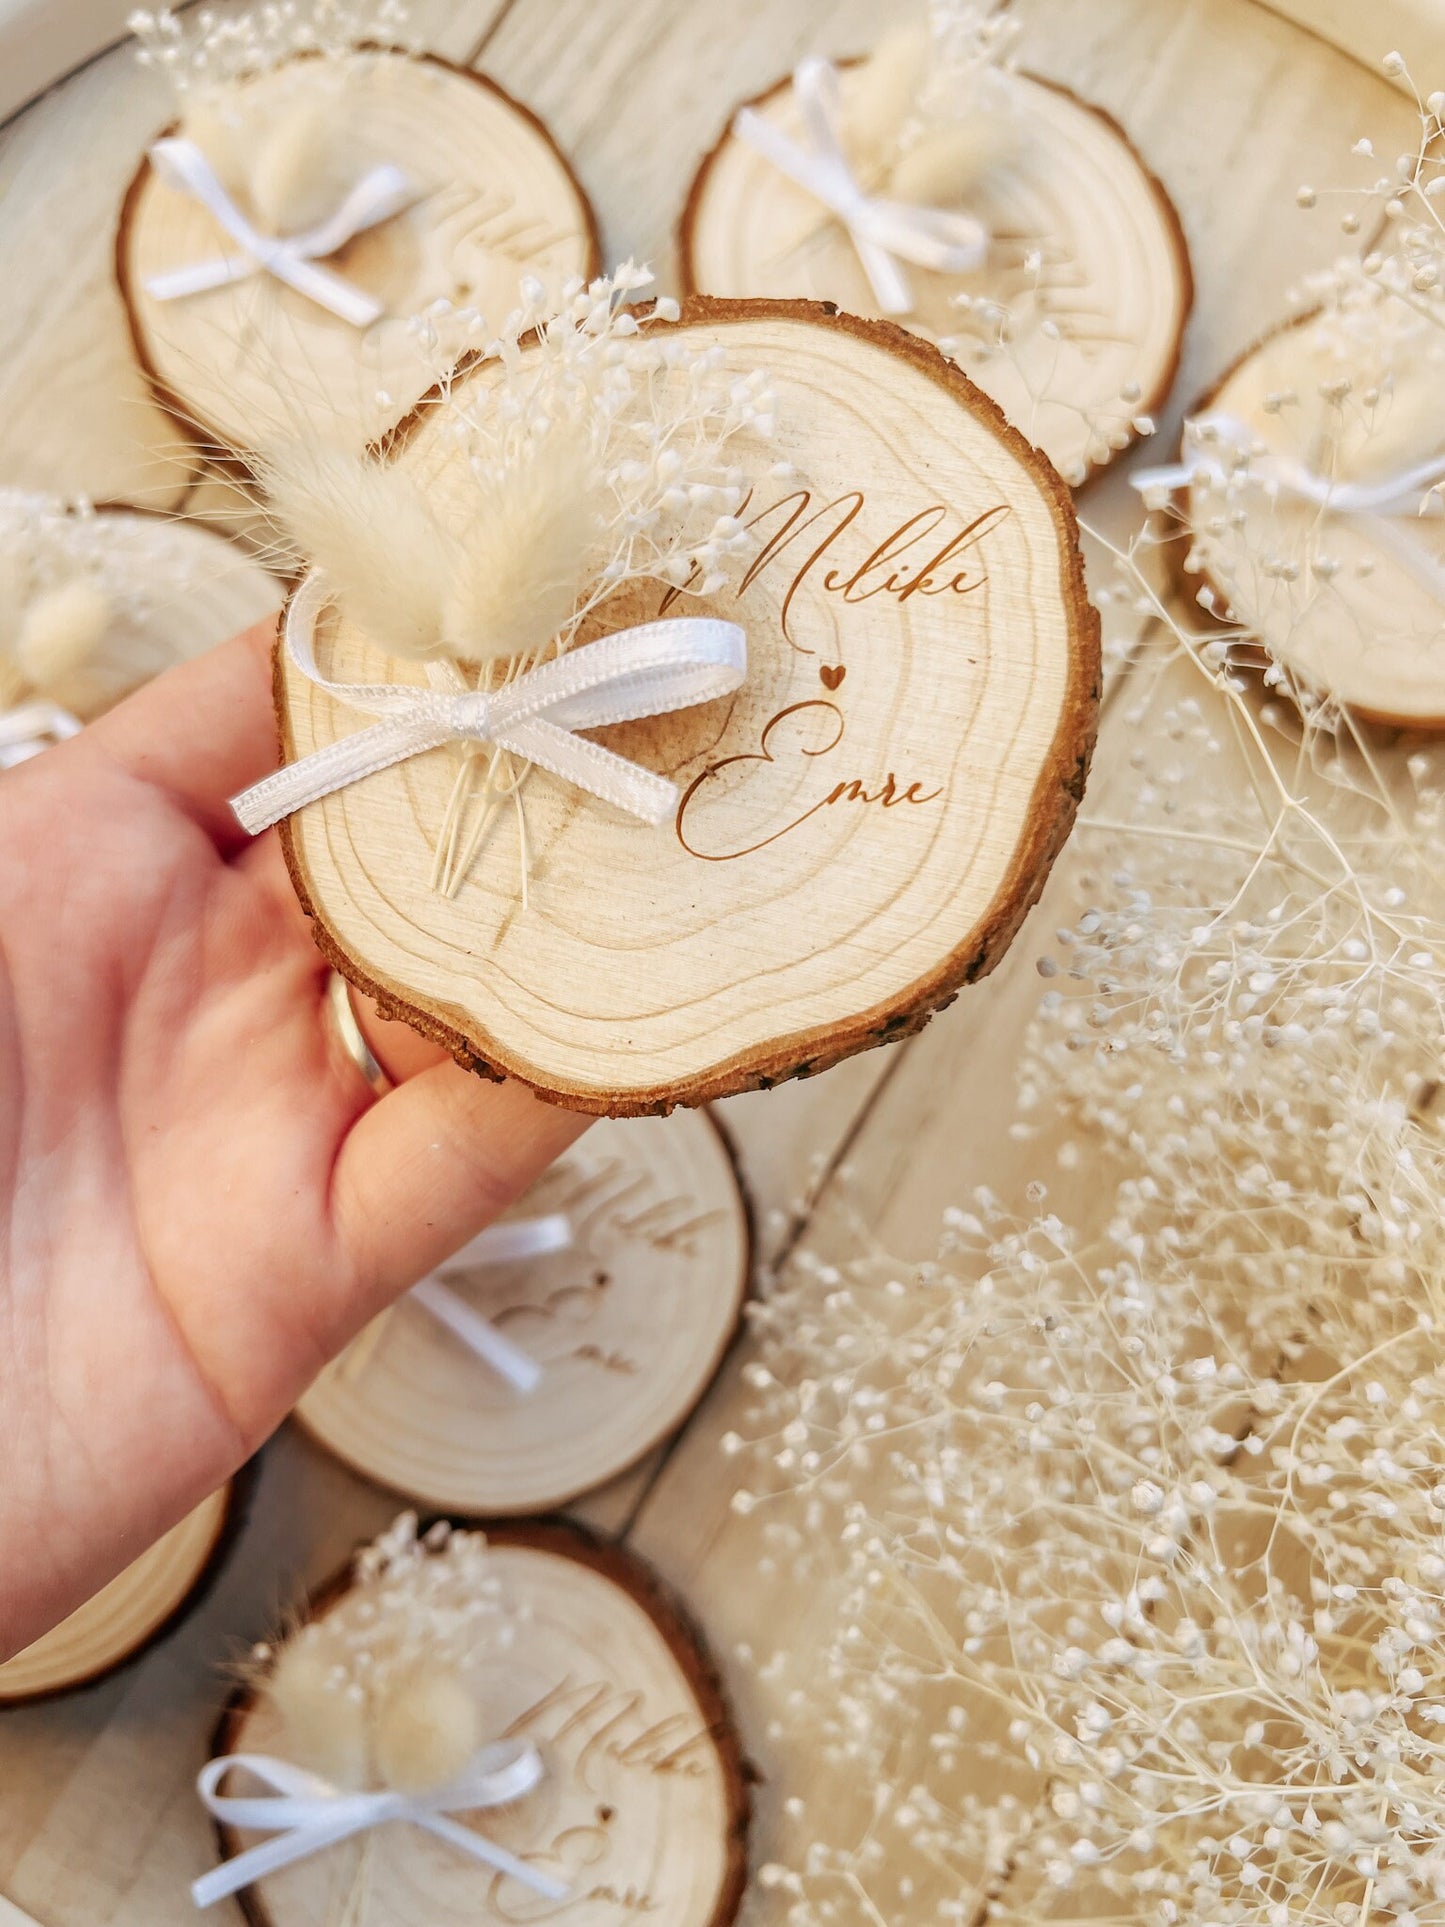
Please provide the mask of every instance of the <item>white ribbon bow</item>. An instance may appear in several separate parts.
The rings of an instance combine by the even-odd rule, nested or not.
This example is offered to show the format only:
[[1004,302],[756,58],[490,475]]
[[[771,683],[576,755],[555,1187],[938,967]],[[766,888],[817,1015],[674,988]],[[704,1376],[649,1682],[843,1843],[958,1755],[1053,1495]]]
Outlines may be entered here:
[[572,1241],[571,1223],[564,1214],[556,1213],[540,1217],[516,1219],[487,1227],[430,1276],[411,1288],[409,1296],[521,1393],[530,1395],[541,1381],[542,1367],[525,1351],[511,1341],[443,1280],[448,1272],[472,1266],[523,1261],[570,1248]]
[[301,583],[286,613],[285,642],[290,660],[303,675],[339,702],[385,719],[285,766],[232,799],[232,809],[244,829],[256,834],[306,805],[386,768],[449,742],[492,744],[651,824],[664,822],[677,807],[678,788],[666,779],[573,732],[656,715],[714,700],[742,686],[746,670],[746,634],[738,625],[711,618],[668,618],[629,628],[543,663],[494,693],[413,685],[333,683],[321,673],[314,656],[314,626],[330,594],[323,576],[315,571]]
[[810,146],[800,147],[769,118],[751,108],[740,109],[731,126],[734,134],[838,216],[848,232],[883,314],[908,314],[914,305],[909,281],[896,256],[939,273],[965,273],[983,264],[990,239],[985,224],[971,214],[919,206],[865,193],[849,165],[843,145],[841,97],[837,69],[826,60],[812,56],[800,63],[793,76],[793,89]]
[[[1421,507],[1430,491],[1445,481],[1445,453],[1369,482],[1339,480],[1317,473],[1296,457],[1274,452],[1257,452],[1255,434],[1246,423],[1223,411],[1200,416],[1185,426],[1194,444],[1177,464],[1137,470],[1130,482],[1141,493],[1179,489],[1201,480],[1220,487],[1237,477],[1249,481],[1273,497],[1288,496],[1331,513],[1365,518],[1375,523],[1379,541],[1390,548],[1431,592],[1445,600],[1445,571],[1407,531],[1393,526],[1395,519],[1443,512],[1445,507],[1437,493],[1424,511]],[[1248,468],[1228,463],[1225,449],[1248,458]]]
[[383,305],[333,271],[316,264],[361,233],[386,221],[416,201],[417,193],[400,168],[387,164],[371,169],[352,188],[334,214],[316,226],[290,236],[268,236],[258,231],[227,192],[202,149],[189,139],[171,136],[155,142],[148,153],[152,166],[167,186],[198,201],[242,251],[146,278],[145,287],[152,298],[167,302],[266,272],[354,327],[367,327],[383,313]]
[[[205,1908],[279,1869],[384,1823],[401,1820],[422,1828],[550,1900],[566,1900],[566,1887],[476,1832],[446,1817],[451,1813],[486,1810],[510,1804],[533,1790],[544,1777],[545,1767],[535,1747],[521,1742],[505,1742],[482,1749],[458,1778],[427,1795],[407,1795],[391,1790],[349,1793],[288,1761],[267,1755],[233,1754],[213,1759],[201,1771],[196,1786],[211,1816],[227,1826],[265,1831],[275,1836],[246,1850],[194,1881],[191,1891],[195,1906]],[[271,1790],[263,1795],[229,1796],[218,1792],[221,1783],[232,1770],[247,1772]]]
[[27,760],[56,743],[74,736],[80,732],[82,725],[70,712],[50,701],[37,699],[20,704],[8,711],[0,713],[0,769],[8,768]]

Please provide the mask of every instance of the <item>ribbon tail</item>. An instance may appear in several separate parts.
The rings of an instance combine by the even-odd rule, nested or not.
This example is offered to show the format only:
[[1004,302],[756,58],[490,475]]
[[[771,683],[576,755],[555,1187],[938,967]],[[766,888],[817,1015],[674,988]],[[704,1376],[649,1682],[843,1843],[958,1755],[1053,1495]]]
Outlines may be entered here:
[[592,795],[654,826],[667,820],[677,807],[680,792],[674,783],[540,716],[513,721],[494,732],[494,742]]
[[413,1286],[409,1295],[520,1393],[528,1395],[535,1391],[542,1378],[542,1368],[534,1358],[503,1335],[493,1323],[478,1312],[457,1292],[433,1278],[427,1278]]
[[354,1804],[348,1803],[348,1811],[331,1818],[297,1827],[264,1840],[225,1861],[192,1883],[191,1893],[194,1906],[203,1910],[262,1878],[364,1830],[371,1822],[359,1815]]
[[232,255],[147,277],[144,284],[147,293],[157,301],[170,301],[235,283],[260,272],[260,262],[248,255]]
[[384,311],[383,305],[341,276],[287,248],[278,248],[265,258],[264,264],[273,275],[307,298],[355,327],[364,328],[376,321]]
[[1374,515],[1367,518],[1372,524],[1376,539],[1389,549],[1422,586],[1439,601],[1445,604],[1445,568],[1429,551],[1410,526],[1403,526],[1382,516]]
[[571,1222],[563,1212],[543,1216],[504,1220],[486,1227],[437,1270],[445,1272],[461,1266],[509,1263],[570,1249],[573,1241]]
[[254,836],[313,801],[452,739],[448,725],[409,717],[390,718],[315,751],[296,762],[286,765],[232,798],[231,807],[241,827]]
[[569,1898],[569,1891],[565,1885],[518,1858],[485,1837],[443,1815],[417,1812],[407,1817],[469,1855],[518,1881],[540,1896],[553,1901],[563,1901]]
[[1189,485],[1199,477],[1201,470],[1200,464],[1181,462],[1175,464],[1139,468],[1129,478],[1129,486],[1142,495],[1161,490],[1173,491]]
[[878,305],[885,315],[900,315],[910,313],[914,305],[911,284],[904,269],[894,255],[879,243],[865,237],[855,228],[850,228],[849,233]]

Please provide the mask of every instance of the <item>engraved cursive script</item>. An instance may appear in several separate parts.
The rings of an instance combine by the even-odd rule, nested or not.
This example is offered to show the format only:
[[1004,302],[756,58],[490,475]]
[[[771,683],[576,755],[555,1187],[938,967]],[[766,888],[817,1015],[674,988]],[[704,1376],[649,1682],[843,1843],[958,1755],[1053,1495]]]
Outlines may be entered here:
[[730,861],[751,854],[793,832],[821,811],[839,804],[890,809],[903,805],[922,805],[936,800],[943,792],[938,788],[925,790],[918,780],[902,782],[890,771],[871,788],[856,775],[838,781],[814,803],[768,833],[736,848],[706,848],[706,829],[697,823],[693,805],[706,802],[725,781],[729,769],[742,774],[744,765],[776,765],[790,755],[813,759],[829,756],[843,741],[846,725],[842,710],[832,701],[816,698],[790,704],[771,718],[762,731],[757,750],[725,758],[705,769],[689,786],[681,799],[675,821],[677,837],[690,854],[710,862]]
[[604,1681],[578,1682],[568,1678],[515,1718],[506,1728],[503,1738],[529,1736],[559,1746],[570,1743],[577,1747],[574,1770],[578,1782],[588,1793],[599,1794],[604,1790],[593,1778],[607,1761],[625,1770],[657,1776],[699,1778],[707,1773],[709,1734],[677,1712],[656,1720],[648,1720],[645,1694]]
[[[782,597],[780,620],[783,637],[801,654],[816,653],[798,641],[793,628],[794,602],[805,585],[816,581],[823,593],[853,605],[886,594],[903,606],[916,596],[973,595],[987,583],[988,570],[978,550],[986,537],[1011,513],[1008,503],[996,503],[955,528],[953,512],[943,503],[932,503],[915,512],[873,544],[853,566],[839,557],[839,546],[867,507],[865,491],[853,490],[815,507],[812,491],[802,487],[749,517],[745,512],[752,498],[745,500],[739,515],[761,546],[738,584],[739,597],[769,572],[791,569]],[[664,613],[682,590],[672,589],[662,599],[659,612]]]

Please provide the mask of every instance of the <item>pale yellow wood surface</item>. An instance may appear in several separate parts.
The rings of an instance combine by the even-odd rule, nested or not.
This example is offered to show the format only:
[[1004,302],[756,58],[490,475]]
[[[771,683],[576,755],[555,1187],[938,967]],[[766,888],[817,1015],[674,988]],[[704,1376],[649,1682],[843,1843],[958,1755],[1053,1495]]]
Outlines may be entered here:
[[[905,324],[930,340],[950,340],[950,353],[1072,483],[1081,482],[1135,439],[1134,424],[1167,396],[1189,301],[1188,269],[1174,212],[1118,129],[1069,93],[1021,74],[998,75],[998,108],[1016,133],[968,198],[991,237],[985,262],[965,274],[908,270],[913,303]],[[680,243],[690,284],[705,293],[828,299],[859,315],[880,311],[851,237],[811,196],[740,136],[729,135],[711,155],[692,195]],[[785,78],[749,110],[794,145],[806,148],[802,111]],[[1001,303],[1010,313],[1010,353],[998,353],[996,318],[972,319],[956,305],[960,298]],[[840,70],[838,82],[844,113],[869,84],[867,62]]]
[[[266,1450],[250,1526],[207,1605],[139,1667],[74,1699],[0,1716],[0,1890],[45,1927],[177,1927],[194,1919],[184,1883],[212,1862],[208,1830],[190,1787],[225,1689],[224,1662],[394,1511],[394,1501],[356,1479],[290,1427]],[[1196,266],[1200,298],[1157,453],[1169,456],[1181,408],[1277,318],[1286,286],[1339,245],[1332,219],[1294,208],[1295,186],[1345,177],[1350,143],[1368,129],[1386,153],[1413,142],[1414,111],[1380,79],[1250,0],[1017,0],[1029,30],[1028,63],[1117,113],[1180,205]],[[1000,972],[908,1045],[873,1052],[815,1080],[729,1102],[723,1114],[735,1132],[770,1254],[802,1235],[840,1254],[853,1247],[853,1205],[908,1256],[932,1249],[939,1210],[984,1178],[1003,1188],[1023,1170],[1003,1127],[1016,1042],[1039,989],[1032,962],[1075,902],[1090,851],[1080,837],[1061,864],[1051,895]],[[686,183],[738,98],[762,89],[806,49],[844,55],[868,44],[879,16],[874,0],[745,0],[724,9],[707,0],[513,0],[482,53],[488,70],[548,119],[598,206],[611,259],[631,250],[662,260]],[[115,410],[93,410],[58,381],[54,339],[97,341],[113,323],[99,278],[72,273],[86,248],[94,269],[105,196],[97,171],[123,178],[152,122],[129,98],[130,70],[117,63],[104,80],[95,68],[6,132],[0,238],[15,269],[0,302],[6,459],[82,468],[134,460],[135,443],[115,435]],[[739,1658],[735,1643],[809,1651],[827,1634],[826,1589],[804,1599],[758,1574],[758,1524],[729,1513],[731,1468],[716,1446],[745,1403],[733,1365],[651,1488],[647,1469],[589,1498],[583,1510],[607,1531],[621,1531],[641,1506],[634,1542],[685,1590],[727,1669],[749,1746],[771,1778],[760,1794],[757,1860],[781,1844],[777,1805],[794,1789],[814,1793],[817,1765],[770,1733],[777,1691]],[[1087,810],[1101,807],[1110,768],[1124,765],[1139,728],[1116,699],[1106,720]],[[1090,486],[1083,513],[1118,535],[1135,514],[1122,473]],[[1370,10],[1382,53],[1423,13],[1423,0]],[[82,102],[92,138],[85,166],[61,173]],[[759,1927],[782,1927],[785,1897],[757,1891],[751,1912]],[[115,358],[89,363],[87,395],[114,393]],[[840,1927],[879,1925],[842,1895]],[[88,304],[90,326],[65,322],[70,289]]]
[[[113,49],[0,131],[0,256],[7,264],[5,299],[0,304],[0,483],[164,507],[176,504],[197,464],[195,453],[153,401],[135,362],[113,272],[115,231],[121,198],[149,142],[174,117],[174,98],[155,73],[138,68],[128,41]],[[464,61],[476,52],[503,0],[430,0],[413,11],[437,50]],[[225,0],[216,11],[242,11],[236,0]],[[64,57],[56,52],[55,71],[64,71]]]
[[[539,771],[526,791],[529,914],[516,915],[518,881],[510,837],[491,835],[453,896],[432,887],[429,862],[456,772],[450,755],[415,758],[321,800],[291,820],[287,849],[336,961],[358,983],[463,1040],[479,1057],[580,1108],[625,1114],[779,1082],[807,1064],[853,1053],[937,1005],[994,961],[1036,890],[1072,813],[1071,787],[1092,735],[1095,644],[1057,481],[1021,441],[1006,442],[961,389],[936,379],[942,364],[894,329],[875,337],[809,317],[759,318],[725,311],[687,326],[700,346],[721,346],[736,369],[765,368],[777,403],[777,439],[737,446],[761,548],[736,584],[670,611],[744,623],[749,638],[748,678],[735,696],[612,732],[611,747],[674,780],[682,794],[674,831],[657,831]],[[465,528],[471,473],[442,413],[426,416],[393,460]],[[354,732],[354,712],[288,664],[283,681],[288,736],[297,759]],[[322,673],[343,686],[397,676],[397,667],[345,618],[317,623]],[[603,613],[608,630],[655,613],[653,601]]]
[[[1283,329],[1266,339],[1231,372],[1208,403],[1222,441],[1191,450],[1209,464],[1181,493],[1176,510],[1186,527],[1194,589],[1213,590],[1218,614],[1259,636],[1308,688],[1377,719],[1435,729],[1445,722],[1445,521],[1418,514],[1422,488],[1396,489],[1401,502],[1384,514],[1321,509],[1320,500],[1285,489],[1273,497],[1266,483],[1295,470],[1342,485],[1378,484],[1428,461],[1437,450],[1445,417],[1440,398],[1445,376],[1445,341],[1440,331],[1406,313],[1396,352],[1389,360],[1391,400],[1377,412],[1323,400],[1339,370],[1339,336],[1324,320]],[[1230,486],[1241,438],[1263,452],[1249,464],[1259,483]],[[1298,398],[1282,409],[1269,403],[1283,393]],[[1382,319],[1401,304],[1385,302]]]
[[229,1503],[228,1489],[222,1489],[201,1504],[106,1586],[51,1631],[0,1666],[0,1704],[58,1690],[94,1677],[116,1664],[151,1637],[179,1607],[201,1577],[221,1535]]
[[297,1412],[309,1431],[349,1463],[412,1500],[474,1516],[534,1514],[560,1505],[631,1467],[674,1431],[695,1406],[736,1330],[751,1269],[746,1208],[725,1142],[705,1112],[685,1112],[668,1119],[603,1120],[530,1190],[512,1215],[520,1219],[562,1214],[571,1226],[572,1244],[557,1253],[510,1263],[444,1266],[437,1279],[534,1360],[543,1375],[535,1390],[521,1393],[480,1360],[420,1304],[403,1299],[320,1376]]
[[[489,1546],[484,1570],[514,1622],[475,1616],[468,1638],[447,1634],[444,1662],[480,1710],[489,1738],[530,1741],[543,1753],[548,1777],[536,1794],[486,1816],[487,1836],[571,1889],[560,1916],[593,1927],[640,1915],[666,1920],[670,1927],[713,1927],[733,1862],[729,1823],[739,1787],[735,1748],[717,1725],[719,1708],[691,1671],[688,1635],[663,1607],[630,1589],[628,1569],[601,1570],[554,1534],[528,1545],[523,1527],[517,1540]],[[331,1927],[355,1882],[364,1881],[366,1917],[442,1927],[498,1927],[535,1917],[541,1904],[525,1888],[426,1836],[388,1827],[330,1854],[312,1857],[258,1883],[256,1893],[270,1927]],[[409,1651],[366,1624],[372,1589],[360,1583],[342,1595],[306,1635],[333,1664],[347,1668],[347,1639],[374,1645],[375,1667],[439,1660],[433,1650]],[[229,1735],[228,1751],[284,1755],[297,1746],[276,1703],[262,1690]],[[437,1593],[434,1574],[426,1596],[459,1615],[476,1596],[457,1579]],[[404,1598],[404,1580],[387,1585]]]
[[[381,439],[433,383],[434,370],[411,334],[410,320],[439,300],[504,314],[525,274],[558,294],[568,279],[594,271],[591,213],[544,130],[502,93],[469,72],[397,51],[361,50],[330,63],[349,164],[360,173],[404,156],[414,202],[348,244],[342,278],[382,310],[373,324],[360,329],[273,276],[257,272],[203,293],[163,300],[151,291],[152,280],[227,255],[226,237],[210,212],[147,165],[128,201],[118,250],[119,271],[141,351],[160,392],[167,394],[207,455],[263,449],[297,438],[356,446]],[[312,63],[294,59],[227,91],[226,100],[251,141],[259,141],[312,98]],[[183,117],[180,132],[196,137]]]

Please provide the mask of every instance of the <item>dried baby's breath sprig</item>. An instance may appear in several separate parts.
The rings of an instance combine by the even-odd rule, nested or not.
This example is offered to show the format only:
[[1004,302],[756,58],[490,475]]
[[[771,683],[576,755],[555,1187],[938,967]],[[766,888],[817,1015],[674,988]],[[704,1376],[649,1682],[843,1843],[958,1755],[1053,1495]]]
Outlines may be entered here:
[[830,1600],[821,1666],[791,1650],[753,1652],[810,1781],[784,1809],[764,1885],[790,1927],[939,1921],[1162,1923],[1167,1927],[1423,1927],[1445,1911],[1445,1138],[1445,745],[1421,744],[1393,758],[1337,704],[1239,666],[1240,633],[1182,617],[1157,589],[1144,538],[1119,555],[1107,607],[1151,622],[1112,651],[1131,760],[1099,767],[1076,829],[1075,904],[1052,940],[1035,937],[1041,993],[1017,1062],[1009,1194],[975,1187],[985,1146],[971,1146],[935,1261],[904,1266],[855,1230],[844,1257],[803,1249],[755,1316],[751,1411],[724,1444],[763,1583]]
[[181,16],[170,8],[136,10],[128,17],[127,26],[138,42],[138,62],[161,73],[179,97],[212,92],[269,71],[301,55],[339,56],[365,44],[413,49],[418,44],[409,25],[409,9],[403,0],[268,0],[247,10],[221,12],[205,7]]
[[[523,283],[521,305],[494,334],[480,315],[441,303],[413,325],[418,348],[437,379],[427,431],[440,425],[450,480],[446,487],[400,463],[309,444],[271,450],[263,469],[280,527],[304,556],[323,567],[344,610],[383,650],[427,660],[440,687],[494,689],[579,640],[588,622],[618,596],[649,581],[666,591],[713,595],[750,542],[738,516],[746,485],[732,451],[737,438],[772,434],[772,403],[764,374],[732,366],[725,350],[671,331],[677,305],[663,300],[642,317],[628,303],[651,283],[650,273],[628,264],[608,279],[569,281],[557,303],[535,278]],[[500,806],[510,796],[518,812],[527,770],[502,750],[475,745],[460,749],[457,781],[438,845],[436,883],[450,893],[466,874]],[[493,366],[452,373],[468,346]]]
[[[1219,413],[1229,396],[1184,427],[1184,463],[1148,498],[1156,508],[1174,514],[1171,480],[1187,473],[1188,573],[1199,578],[1198,600],[1210,613],[1253,630],[1240,644],[1269,651],[1268,681],[1287,687],[1318,724],[1339,720],[1324,665],[1344,665],[1361,706],[1369,706],[1368,670],[1377,667],[1374,707],[1386,714],[1411,701],[1429,706],[1431,673],[1445,637],[1445,549],[1440,535],[1445,479],[1445,192],[1439,95],[1420,103],[1420,146],[1366,192],[1347,195],[1347,229],[1374,235],[1365,255],[1346,255],[1306,278],[1292,296],[1295,324],[1261,344],[1237,381],[1250,399],[1247,421]],[[1434,669],[1435,699],[1445,705],[1445,679]],[[1314,189],[1301,191],[1307,206],[1322,198]]]
[[481,1533],[452,1532],[444,1523],[419,1536],[416,1516],[408,1512],[357,1558],[353,1577],[364,1596],[356,1610],[332,1610],[253,1655],[252,1688],[266,1697],[282,1720],[289,1757],[341,1788],[355,1791],[378,1785],[414,1795],[451,1782],[484,1743],[482,1711],[467,1674],[479,1661],[511,1647],[521,1612],[505,1594]]

